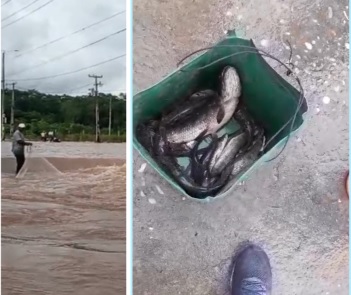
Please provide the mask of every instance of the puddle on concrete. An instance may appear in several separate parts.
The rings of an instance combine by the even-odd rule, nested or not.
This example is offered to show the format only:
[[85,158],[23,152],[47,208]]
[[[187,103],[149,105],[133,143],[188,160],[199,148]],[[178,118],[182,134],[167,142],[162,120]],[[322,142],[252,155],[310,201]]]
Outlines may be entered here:
[[89,158],[46,158],[50,163],[61,170],[62,174],[52,173],[40,170],[40,158],[34,158],[22,179],[16,179],[13,174],[14,159],[2,159],[2,184],[2,294],[85,294],[125,294],[125,262],[126,244],[125,215],[126,201],[125,180],[126,176],[124,160]]

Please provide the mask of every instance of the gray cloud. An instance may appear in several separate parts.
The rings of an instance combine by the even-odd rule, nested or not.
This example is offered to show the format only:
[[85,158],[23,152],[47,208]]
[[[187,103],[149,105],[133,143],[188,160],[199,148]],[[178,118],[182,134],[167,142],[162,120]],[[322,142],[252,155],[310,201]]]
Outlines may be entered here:
[[[76,90],[69,94],[86,94],[93,84],[93,79],[88,77],[88,74],[104,75],[100,82],[104,84],[100,91],[119,92],[125,90],[125,79],[126,61],[125,57],[94,68],[70,75],[49,79],[34,81],[20,81],[20,79],[27,79],[64,73],[86,67],[115,57],[126,53],[126,31],[62,58],[37,67],[37,65],[89,44],[125,28],[126,24],[126,14],[123,13],[98,25],[53,44],[26,54],[26,51],[58,38],[69,34],[82,28],[109,17],[118,12],[125,11],[126,1],[106,0],[102,1],[70,0],[55,0],[47,6],[9,26],[2,29],[2,49],[6,51],[6,81],[17,80],[18,87],[24,89],[34,88],[40,91],[54,93],[66,93],[74,89],[91,83],[91,86]],[[2,7],[2,19],[16,11],[29,4],[29,0],[13,0]],[[2,22],[2,27],[25,15],[49,1],[50,0],[41,0],[26,9]],[[17,53],[10,51],[15,49],[24,52],[22,56],[16,57]]]

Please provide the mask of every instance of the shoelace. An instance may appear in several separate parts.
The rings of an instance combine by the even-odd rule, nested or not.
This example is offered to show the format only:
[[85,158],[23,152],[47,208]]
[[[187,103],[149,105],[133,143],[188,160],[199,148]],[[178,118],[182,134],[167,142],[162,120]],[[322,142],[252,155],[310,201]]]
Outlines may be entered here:
[[247,278],[249,279],[244,279],[242,282],[241,288],[243,292],[243,295],[268,295],[267,290],[262,281],[257,278]]

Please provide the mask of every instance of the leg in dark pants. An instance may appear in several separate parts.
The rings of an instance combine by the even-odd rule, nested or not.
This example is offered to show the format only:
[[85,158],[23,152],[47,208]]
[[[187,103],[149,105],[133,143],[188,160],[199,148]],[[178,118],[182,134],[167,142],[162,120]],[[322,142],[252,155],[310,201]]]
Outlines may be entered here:
[[17,154],[19,155],[15,155],[17,163],[16,174],[17,175],[21,169],[24,164],[25,160],[25,155],[23,154]]

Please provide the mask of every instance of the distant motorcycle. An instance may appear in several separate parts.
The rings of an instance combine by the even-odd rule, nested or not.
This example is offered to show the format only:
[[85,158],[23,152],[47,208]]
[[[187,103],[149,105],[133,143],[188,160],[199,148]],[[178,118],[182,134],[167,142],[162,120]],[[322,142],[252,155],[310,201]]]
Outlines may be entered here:
[[55,137],[54,137],[49,141],[54,142],[61,142],[61,140],[59,138]]

